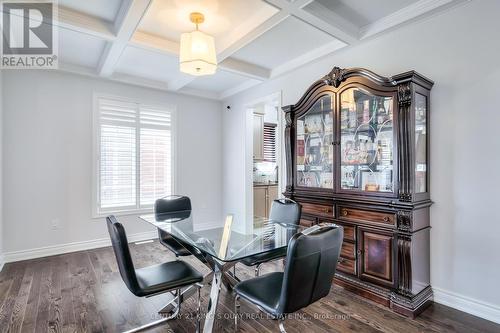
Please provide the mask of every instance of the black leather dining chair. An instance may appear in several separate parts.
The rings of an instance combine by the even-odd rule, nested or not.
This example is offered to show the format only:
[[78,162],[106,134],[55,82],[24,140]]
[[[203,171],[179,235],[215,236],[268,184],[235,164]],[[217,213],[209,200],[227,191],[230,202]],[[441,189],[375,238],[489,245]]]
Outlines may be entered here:
[[[274,200],[271,207],[269,219],[283,223],[298,225],[300,221],[301,211],[301,205],[290,199],[285,198]],[[287,248],[282,248],[269,252],[245,258],[239,262],[250,267],[254,267],[255,276],[259,275],[261,264],[286,257]]]
[[[190,198],[186,196],[171,195],[156,200],[154,207],[155,215],[161,215],[174,213],[191,211],[192,210]],[[176,258],[183,256],[188,256],[192,253],[189,251],[180,243],[170,235],[164,231],[158,228],[159,242],[166,247],[175,254]]]
[[237,330],[239,310],[239,298],[245,299],[273,317],[279,320],[280,331],[286,333],[283,323],[286,315],[293,313],[311,304],[328,295],[331,289],[342,244],[343,236],[343,227],[331,224],[313,227],[310,233],[306,230],[293,236],[288,247],[287,260],[284,272],[275,272],[240,282],[234,287],[235,297],[235,328]]
[[[172,291],[175,291],[176,305],[175,309],[171,315],[160,319],[129,331],[127,333],[139,331],[156,326],[176,317],[179,314],[182,300],[181,295],[181,289],[196,285],[198,289],[197,332],[200,332],[200,323],[201,317],[200,313],[201,305],[200,291],[202,287],[201,283],[203,279],[203,275],[187,263],[183,261],[174,261],[146,267],[138,269],[135,269],[129,248],[125,230],[122,224],[119,223],[115,217],[111,215],[106,218],[107,222],[107,226],[116,258],[120,274],[128,289],[135,295],[139,297],[150,297]],[[165,307],[158,312],[162,315]]]

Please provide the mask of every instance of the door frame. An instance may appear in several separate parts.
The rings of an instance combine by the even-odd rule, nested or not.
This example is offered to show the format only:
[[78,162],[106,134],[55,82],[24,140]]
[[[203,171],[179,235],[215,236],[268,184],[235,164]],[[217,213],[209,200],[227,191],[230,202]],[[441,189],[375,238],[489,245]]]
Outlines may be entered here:
[[253,111],[256,105],[272,101],[277,101],[278,113],[277,136],[276,135],[277,151],[278,181],[278,197],[281,198],[286,186],[286,174],[284,171],[286,167],[285,162],[284,136],[285,120],[283,112],[280,112],[283,103],[282,96],[282,90],[278,91],[253,100],[245,104],[245,127],[246,129],[245,138],[245,216],[250,220],[253,216],[253,209],[254,205],[253,200]]

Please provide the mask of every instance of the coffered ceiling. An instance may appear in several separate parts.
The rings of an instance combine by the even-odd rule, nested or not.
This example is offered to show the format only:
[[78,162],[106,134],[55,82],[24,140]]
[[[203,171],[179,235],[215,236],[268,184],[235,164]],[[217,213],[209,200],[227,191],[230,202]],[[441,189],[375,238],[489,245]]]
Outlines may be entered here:
[[[55,24],[59,27],[59,50],[60,70],[101,77],[148,87],[217,99],[222,99],[277,76],[281,75],[317,58],[346,47],[351,47],[371,37],[467,1],[461,0],[245,0],[59,0],[59,18]],[[194,26],[189,20],[189,12],[200,11],[205,15],[205,21],[199,29],[215,37],[219,68],[214,76],[196,77],[180,73],[178,63],[180,33],[193,30]]]

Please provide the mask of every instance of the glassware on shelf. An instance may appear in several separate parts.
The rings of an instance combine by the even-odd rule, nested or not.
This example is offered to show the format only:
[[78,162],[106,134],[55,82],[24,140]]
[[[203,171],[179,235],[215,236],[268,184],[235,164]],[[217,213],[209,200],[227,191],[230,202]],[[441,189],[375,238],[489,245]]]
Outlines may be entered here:
[[393,147],[393,139],[394,135],[392,110],[394,101],[392,97],[374,95],[359,88],[351,88],[343,92],[340,97],[341,101],[341,134],[340,146],[341,154],[341,189],[346,190],[389,192],[394,192]]
[[302,116],[297,118],[296,164],[297,178],[297,185],[301,187],[305,187],[328,188],[333,189],[333,158],[334,152],[332,144],[334,140],[333,126],[333,97],[329,94],[320,99]]

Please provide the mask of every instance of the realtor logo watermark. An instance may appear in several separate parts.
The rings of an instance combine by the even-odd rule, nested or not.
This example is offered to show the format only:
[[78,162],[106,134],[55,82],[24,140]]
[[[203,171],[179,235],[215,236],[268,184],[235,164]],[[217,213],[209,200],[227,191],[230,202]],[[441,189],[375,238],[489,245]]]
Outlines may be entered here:
[[4,0],[0,3],[1,16],[0,26],[2,31],[1,35],[2,39],[1,44],[1,57],[0,68],[5,69],[56,69],[58,66],[58,53],[57,26],[53,25],[53,21],[57,18],[57,3],[54,1],[22,1]]

